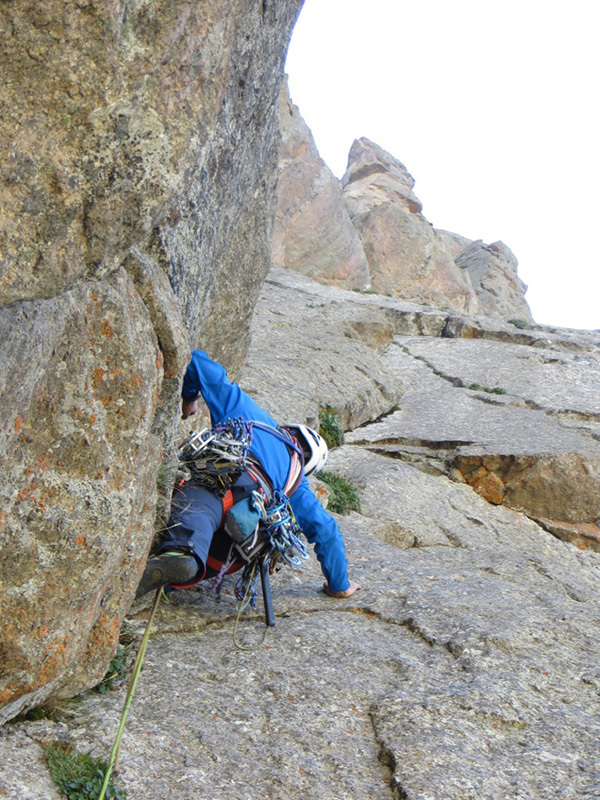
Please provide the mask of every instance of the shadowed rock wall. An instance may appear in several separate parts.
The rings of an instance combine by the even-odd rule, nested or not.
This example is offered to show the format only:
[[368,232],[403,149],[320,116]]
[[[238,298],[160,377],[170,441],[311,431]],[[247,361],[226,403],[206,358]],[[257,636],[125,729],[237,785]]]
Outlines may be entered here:
[[161,460],[175,430],[180,382],[192,346],[199,342],[236,372],[247,348],[250,314],[269,264],[278,145],[278,98],[285,52],[301,0],[275,2],[152,0],[148,2],[21,0],[1,5],[0,168],[2,175],[2,247],[0,275],[1,490],[0,700],[2,720],[50,696],[71,695],[101,678],[116,643],[121,619],[131,600],[152,537]]

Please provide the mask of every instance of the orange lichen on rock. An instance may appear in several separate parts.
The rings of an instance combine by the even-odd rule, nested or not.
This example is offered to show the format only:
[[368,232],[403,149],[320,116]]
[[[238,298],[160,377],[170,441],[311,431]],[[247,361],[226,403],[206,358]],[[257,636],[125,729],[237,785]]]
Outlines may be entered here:
[[95,389],[101,383],[104,379],[106,374],[106,370],[102,368],[98,367],[93,370],[92,377],[92,383]]
[[499,477],[493,472],[488,471],[482,466],[475,474],[469,478],[468,482],[471,487],[486,500],[490,503],[496,505],[501,505],[503,501],[506,491],[505,485]]

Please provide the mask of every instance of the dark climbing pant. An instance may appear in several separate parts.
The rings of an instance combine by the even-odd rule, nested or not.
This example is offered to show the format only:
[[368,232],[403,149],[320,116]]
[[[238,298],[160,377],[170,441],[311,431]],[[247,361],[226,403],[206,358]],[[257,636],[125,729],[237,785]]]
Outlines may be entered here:
[[[207,574],[207,561],[210,553],[216,562],[225,561],[232,542],[221,528],[224,511],[222,498],[216,493],[196,484],[186,482],[174,492],[169,522],[163,541],[158,550],[158,554],[173,549],[180,549],[187,552],[191,551],[199,563],[199,570],[194,580],[186,586],[192,586],[200,582]],[[250,494],[257,485],[247,473],[243,473],[232,487],[234,502]],[[215,573],[215,569],[209,569],[209,575]],[[215,536],[218,530],[220,535]]]
[[165,537],[159,549],[159,553],[174,549],[179,549],[193,553],[199,563],[199,570],[195,579],[190,585],[201,581],[205,574],[207,557],[214,534],[221,524],[223,513],[223,504],[221,499],[216,493],[197,485],[186,483],[173,494],[171,513]]

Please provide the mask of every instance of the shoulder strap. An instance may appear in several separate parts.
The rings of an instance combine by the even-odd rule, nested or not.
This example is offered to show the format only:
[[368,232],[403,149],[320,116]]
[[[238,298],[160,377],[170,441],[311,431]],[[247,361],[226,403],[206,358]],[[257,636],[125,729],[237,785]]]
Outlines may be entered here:
[[263,431],[269,433],[292,449],[290,461],[290,469],[284,490],[284,494],[289,498],[300,484],[303,474],[304,458],[302,450],[297,442],[287,430],[280,428],[276,428],[268,424],[253,420],[249,422],[253,427]]
[[301,448],[288,432],[284,429],[280,428],[276,428],[265,423],[254,421],[250,421],[252,426],[268,433],[269,433],[296,451],[300,458],[303,458],[303,454]]

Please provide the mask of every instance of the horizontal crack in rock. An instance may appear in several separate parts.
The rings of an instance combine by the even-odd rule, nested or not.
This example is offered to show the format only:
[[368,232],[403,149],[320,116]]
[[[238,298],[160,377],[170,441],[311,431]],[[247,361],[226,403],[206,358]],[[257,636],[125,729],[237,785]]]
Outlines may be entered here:
[[476,443],[471,440],[458,440],[426,439],[418,437],[407,437],[395,436],[378,439],[372,442],[366,439],[351,442],[354,445],[372,448],[387,446],[403,446],[427,448],[436,450],[451,449],[470,446]]

